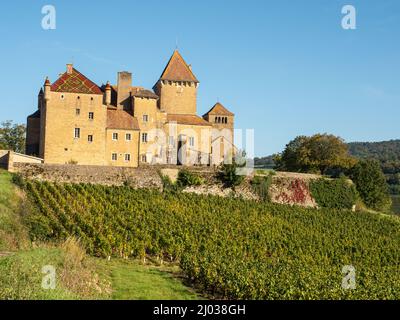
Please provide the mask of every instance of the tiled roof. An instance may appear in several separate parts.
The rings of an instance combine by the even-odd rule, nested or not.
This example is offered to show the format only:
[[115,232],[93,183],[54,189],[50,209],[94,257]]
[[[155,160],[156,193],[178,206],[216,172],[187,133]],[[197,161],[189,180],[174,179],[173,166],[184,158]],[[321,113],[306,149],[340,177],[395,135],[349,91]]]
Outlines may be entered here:
[[51,91],[60,92],[76,93],[91,94],[103,94],[101,90],[97,85],[82,74],[74,68],[70,74],[66,72],[57,80],[51,85]]
[[135,130],[139,130],[139,125],[137,119],[132,114],[124,110],[110,109],[111,108],[107,109],[107,128],[110,129],[120,129]]
[[179,124],[190,125],[208,126],[212,125],[207,121],[196,115],[176,114],[168,114],[167,117],[167,121],[170,122],[175,122]]
[[234,116],[234,114],[228,110],[221,104],[218,102],[205,114],[204,115],[204,116],[209,115],[219,115],[230,116]]
[[153,91],[145,89],[143,89],[132,93],[133,96],[137,97],[148,98],[157,99],[159,98]]
[[177,50],[175,50],[163,72],[160,78],[160,80],[183,81],[194,82],[198,83],[199,82],[193,73],[180,54]]

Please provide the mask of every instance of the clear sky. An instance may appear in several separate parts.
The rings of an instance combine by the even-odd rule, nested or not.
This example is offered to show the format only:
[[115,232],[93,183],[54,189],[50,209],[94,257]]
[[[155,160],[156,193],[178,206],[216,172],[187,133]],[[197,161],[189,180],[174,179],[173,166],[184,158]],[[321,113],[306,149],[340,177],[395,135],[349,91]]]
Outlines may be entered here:
[[[400,138],[400,0],[323,0],[237,1],[233,0],[193,1],[72,1],[27,1],[1,1],[0,14],[0,34],[2,43],[0,48],[1,94],[0,121],[10,119],[24,124],[28,115],[36,110],[37,93],[47,75],[54,82],[59,73],[65,72],[65,63],[73,62],[75,67],[99,85],[109,80],[115,84],[117,71],[132,71],[134,85],[151,88],[160,75],[176,45],[200,81],[198,100],[198,114],[203,114],[218,100],[236,114],[236,127],[243,129],[251,128],[255,130],[255,154],[261,156],[281,151],[288,141],[301,134],[307,135],[326,132],[341,136],[347,141],[377,141]],[[357,9],[356,30],[344,30],[341,25],[342,7],[349,3]],[[42,30],[42,7],[48,3],[56,7],[56,30]]]

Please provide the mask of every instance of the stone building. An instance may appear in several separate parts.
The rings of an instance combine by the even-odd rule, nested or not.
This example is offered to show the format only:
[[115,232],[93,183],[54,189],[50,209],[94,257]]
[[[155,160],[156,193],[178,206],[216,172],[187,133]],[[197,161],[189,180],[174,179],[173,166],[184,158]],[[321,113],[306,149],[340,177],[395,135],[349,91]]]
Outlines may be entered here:
[[112,85],[108,82],[100,87],[74,68],[72,64],[67,64],[67,70],[53,83],[47,78],[38,95],[38,110],[27,118],[26,154],[42,157],[45,163],[60,164],[72,163],[86,165],[103,165],[136,167],[141,163],[158,164],[207,165],[219,164],[224,161],[230,162],[235,151],[233,137],[234,115],[218,102],[205,114],[201,117],[197,115],[197,94],[199,82],[192,71],[191,66],[186,63],[179,52],[175,50],[168,63],[152,90],[132,85],[132,73],[119,71],[116,85]]

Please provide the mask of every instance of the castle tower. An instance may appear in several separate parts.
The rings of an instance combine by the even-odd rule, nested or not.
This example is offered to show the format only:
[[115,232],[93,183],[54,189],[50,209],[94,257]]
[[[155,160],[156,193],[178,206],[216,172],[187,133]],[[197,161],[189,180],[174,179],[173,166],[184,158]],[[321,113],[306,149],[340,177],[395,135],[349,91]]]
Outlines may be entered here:
[[196,105],[197,101],[197,90],[199,82],[193,73],[190,66],[186,63],[178,51],[179,50],[175,50],[171,57],[160,78],[153,88],[156,94],[160,97],[159,102],[159,106],[160,110],[164,111],[168,114],[180,114],[195,115],[197,107]]
[[234,114],[227,109],[220,103],[218,102],[205,114],[203,116],[204,119],[212,124],[213,130],[211,139],[212,153],[212,164],[218,164],[224,161],[227,163],[231,162],[236,150],[234,144]]

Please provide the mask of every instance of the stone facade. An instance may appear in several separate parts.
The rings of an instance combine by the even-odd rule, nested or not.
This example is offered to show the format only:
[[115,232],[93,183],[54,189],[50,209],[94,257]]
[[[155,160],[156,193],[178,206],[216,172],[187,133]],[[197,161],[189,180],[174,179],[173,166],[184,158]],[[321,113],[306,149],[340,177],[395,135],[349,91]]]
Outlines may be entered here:
[[132,74],[126,71],[118,73],[117,85],[106,84],[99,87],[68,63],[66,72],[52,84],[47,78],[38,96],[38,110],[27,118],[27,154],[42,157],[47,164],[66,164],[70,163],[82,165],[136,167],[141,163],[154,164],[215,165],[223,161],[230,162],[235,152],[233,136],[234,114],[218,103],[202,117],[197,116],[197,93],[199,82],[178,51],[174,52],[160,78],[153,87],[154,91],[132,86]]

